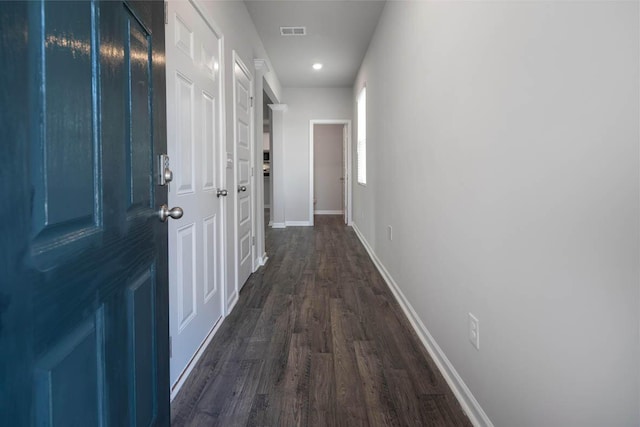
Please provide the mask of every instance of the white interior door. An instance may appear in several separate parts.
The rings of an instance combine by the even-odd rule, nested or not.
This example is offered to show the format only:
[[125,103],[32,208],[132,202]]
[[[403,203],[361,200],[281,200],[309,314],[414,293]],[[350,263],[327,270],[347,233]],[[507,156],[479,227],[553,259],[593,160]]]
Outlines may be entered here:
[[179,221],[169,221],[170,334],[172,339],[172,355],[170,363],[171,384],[175,386],[179,384],[183,372],[190,369],[192,360],[223,315],[223,289],[222,205],[224,198],[215,196],[217,188],[222,188],[222,151],[220,105],[220,68],[221,36],[212,29],[189,1],[168,2],[168,20],[166,38],[168,151],[174,176],[169,186],[169,205],[183,207],[184,215]]
[[251,142],[252,128],[252,79],[247,69],[237,57],[234,64],[234,113],[235,139],[234,143],[235,155],[235,174],[236,188],[234,192],[236,196],[236,262],[238,291],[242,288],[252,271],[253,245],[252,197],[253,193],[252,182],[252,146]]

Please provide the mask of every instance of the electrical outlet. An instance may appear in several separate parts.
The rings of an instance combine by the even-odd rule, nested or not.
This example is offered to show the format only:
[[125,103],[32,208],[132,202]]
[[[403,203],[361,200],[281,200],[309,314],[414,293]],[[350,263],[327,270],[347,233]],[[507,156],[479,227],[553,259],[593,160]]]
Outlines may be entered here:
[[480,346],[479,325],[479,320],[472,314],[468,312],[468,319],[469,339],[473,346],[478,350]]
[[390,226],[389,224],[387,228],[388,236],[388,240],[391,241],[393,240],[393,232],[391,224]]

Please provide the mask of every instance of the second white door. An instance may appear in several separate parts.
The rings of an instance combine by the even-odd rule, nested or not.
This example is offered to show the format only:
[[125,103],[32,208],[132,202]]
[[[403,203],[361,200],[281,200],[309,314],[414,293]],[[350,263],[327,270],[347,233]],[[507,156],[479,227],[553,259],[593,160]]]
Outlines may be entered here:
[[252,201],[253,194],[252,177],[252,110],[252,78],[244,64],[236,57],[234,63],[234,115],[235,137],[234,146],[235,150],[236,212],[236,263],[238,292],[242,287],[252,272],[253,266],[253,240]]

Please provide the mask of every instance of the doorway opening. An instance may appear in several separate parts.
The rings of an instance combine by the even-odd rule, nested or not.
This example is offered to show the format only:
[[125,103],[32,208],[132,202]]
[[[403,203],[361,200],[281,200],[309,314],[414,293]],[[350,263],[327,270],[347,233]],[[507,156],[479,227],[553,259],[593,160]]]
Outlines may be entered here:
[[351,120],[311,120],[310,129],[310,217],[313,224],[314,215],[342,215],[345,224],[351,225]]

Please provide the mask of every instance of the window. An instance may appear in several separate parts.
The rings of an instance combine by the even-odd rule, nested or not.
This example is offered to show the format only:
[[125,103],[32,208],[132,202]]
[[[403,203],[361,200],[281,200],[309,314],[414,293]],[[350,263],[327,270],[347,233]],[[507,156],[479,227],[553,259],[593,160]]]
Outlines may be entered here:
[[357,182],[360,184],[366,184],[366,87],[363,87],[357,99]]

